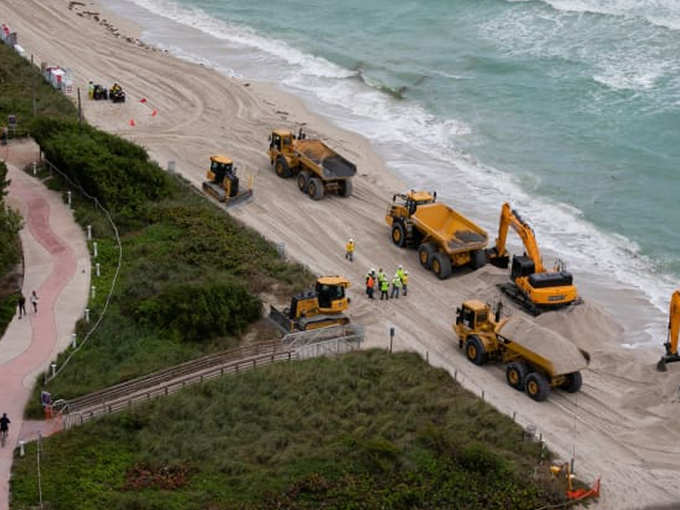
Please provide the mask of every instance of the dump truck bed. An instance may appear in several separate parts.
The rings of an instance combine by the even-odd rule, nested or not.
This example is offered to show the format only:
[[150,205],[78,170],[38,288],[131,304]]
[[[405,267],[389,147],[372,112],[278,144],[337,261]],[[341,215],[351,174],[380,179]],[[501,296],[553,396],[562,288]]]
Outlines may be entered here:
[[353,177],[356,173],[356,165],[343,157],[319,140],[313,139],[306,139],[304,140],[297,140],[294,147],[299,156],[309,159],[314,164],[322,168],[324,178],[328,179]]
[[413,215],[411,219],[419,229],[438,240],[443,248],[450,254],[485,248],[488,241],[488,235],[484,230],[445,204],[439,203],[433,203],[419,206]]
[[588,362],[581,350],[571,342],[554,331],[544,328],[523,317],[517,315],[512,317],[498,330],[498,334],[511,342],[505,344],[506,348],[517,353],[541,366],[554,376],[564,375],[582,370],[587,366]]

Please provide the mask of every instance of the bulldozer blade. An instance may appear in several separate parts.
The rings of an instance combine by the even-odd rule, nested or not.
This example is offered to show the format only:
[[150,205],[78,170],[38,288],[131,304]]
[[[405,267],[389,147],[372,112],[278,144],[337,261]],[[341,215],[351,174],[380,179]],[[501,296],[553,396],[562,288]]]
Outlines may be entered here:
[[268,318],[272,323],[279,327],[284,334],[291,333],[291,321],[280,311],[272,305],[270,307],[270,312]]
[[253,190],[248,190],[237,195],[237,196],[229,198],[229,199],[223,202],[226,207],[231,207],[236,205],[247,201],[252,198],[253,194]]

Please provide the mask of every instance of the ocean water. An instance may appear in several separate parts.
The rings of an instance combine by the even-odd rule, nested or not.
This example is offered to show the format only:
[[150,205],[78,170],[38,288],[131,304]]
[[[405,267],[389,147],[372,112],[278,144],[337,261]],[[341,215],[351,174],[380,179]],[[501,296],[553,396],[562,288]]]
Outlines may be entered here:
[[668,300],[680,277],[680,0],[343,0],[296,0],[245,2],[241,0],[108,0],[105,5],[119,14],[131,17],[143,27],[143,38],[182,57],[209,64],[227,75],[276,82],[285,90],[299,95],[312,109],[371,139],[390,167],[412,186],[433,189],[494,233],[502,201],[510,201],[533,226],[548,263],[555,255],[566,260],[582,293],[606,305],[609,298],[635,295],[613,312],[633,333],[623,341],[635,345],[663,341]]

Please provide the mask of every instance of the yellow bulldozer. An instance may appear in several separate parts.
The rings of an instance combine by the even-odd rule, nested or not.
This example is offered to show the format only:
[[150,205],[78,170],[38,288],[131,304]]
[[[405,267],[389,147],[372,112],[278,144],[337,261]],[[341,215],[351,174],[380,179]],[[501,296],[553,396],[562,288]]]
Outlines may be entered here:
[[286,332],[303,331],[347,324],[351,321],[343,312],[348,308],[350,299],[346,296],[345,291],[351,284],[349,280],[341,276],[324,276],[318,278],[314,289],[300,293],[292,298],[289,307],[279,310],[272,305],[270,311],[269,318]]
[[236,167],[231,159],[223,155],[213,155],[210,159],[211,164],[209,169],[206,174],[207,180],[203,182],[203,190],[209,195],[224,203],[228,206],[231,206],[249,199],[253,194],[252,186],[253,182],[252,176],[248,176],[248,186],[243,188],[236,174]]
[[[504,203],[501,211],[498,236],[494,247],[486,251],[490,263],[498,267],[507,268],[509,263],[509,256],[506,246],[508,230],[510,226],[516,231],[522,240],[525,248],[525,254],[521,256],[513,256],[510,276],[512,283],[499,285],[500,289],[511,298],[518,303],[528,312],[535,316],[547,310],[562,307],[567,305],[580,303],[577,290],[573,283],[573,276],[562,267],[558,267],[553,271],[549,271],[544,267],[538,245],[532,229],[508,203]],[[563,267],[563,262],[558,265]]]

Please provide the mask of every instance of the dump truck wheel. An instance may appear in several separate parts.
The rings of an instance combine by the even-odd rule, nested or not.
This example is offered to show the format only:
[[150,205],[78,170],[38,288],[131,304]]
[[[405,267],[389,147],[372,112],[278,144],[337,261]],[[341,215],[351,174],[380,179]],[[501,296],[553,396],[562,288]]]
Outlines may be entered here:
[[487,256],[486,252],[482,249],[478,250],[475,250],[470,253],[470,266],[474,269],[478,269],[484,266],[487,262]]
[[426,269],[430,269],[433,255],[435,253],[436,249],[434,245],[430,243],[425,243],[420,245],[418,249],[418,254],[421,265]]
[[437,252],[432,256],[432,260],[431,264],[433,272],[437,275],[438,278],[443,280],[447,278],[451,275],[452,269],[451,264],[451,260],[447,254],[441,252]]
[[275,170],[277,175],[282,178],[286,178],[291,176],[292,174],[285,158],[281,156],[276,161]]
[[534,401],[543,401],[547,399],[550,393],[550,385],[546,377],[536,371],[531,373],[526,376],[526,392]]
[[316,177],[311,177],[308,182],[307,189],[309,196],[314,200],[320,200],[323,196],[324,192],[323,185],[320,179]]
[[406,239],[406,235],[404,227],[402,223],[397,222],[393,224],[391,234],[392,240],[394,244],[400,247],[404,247]]
[[579,391],[582,385],[582,377],[579,371],[565,375],[566,379],[560,386],[560,388],[570,393],[574,393]]
[[310,172],[306,171],[303,171],[298,174],[296,181],[297,181],[298,188],[304,193],[308,192],[307,191],[307,188],[310,176],[311,176]]
[[345,198],[350,197],[352,194],[353,189],[352,182],[351,180],[347,179],[348,180],[341,181],[340,184],[340,196],[344,197]]
[[513,362],[508,365],[506,369],[506,378],[509,385],[514,388],[520,391],[523,391],[525,386],[526,373],[527,371],[526,366],[521,363]]
[[465,352],[468,360],[477,365],[482,365],[486,363],[487,357],[485,350],[481,341],[477,336],[471,335],[467,340],[465,344]]

